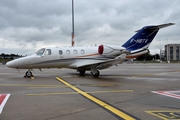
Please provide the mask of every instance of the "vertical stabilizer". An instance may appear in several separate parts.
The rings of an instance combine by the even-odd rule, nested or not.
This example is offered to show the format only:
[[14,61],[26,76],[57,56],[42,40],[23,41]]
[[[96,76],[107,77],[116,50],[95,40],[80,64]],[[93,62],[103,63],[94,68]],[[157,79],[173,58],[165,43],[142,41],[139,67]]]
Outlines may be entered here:
[[174,23],[167,23],[169,24],[165,24],[153,26],[146,26],[141,29],[135,32],[138,32],[125,43],[121,46],[124,47],[128,50],[131,51],[132,51],[140,49],[147,49],[152,41],[156,35],[158,33],[159,29],[170,26],[170,25],[174,25]]

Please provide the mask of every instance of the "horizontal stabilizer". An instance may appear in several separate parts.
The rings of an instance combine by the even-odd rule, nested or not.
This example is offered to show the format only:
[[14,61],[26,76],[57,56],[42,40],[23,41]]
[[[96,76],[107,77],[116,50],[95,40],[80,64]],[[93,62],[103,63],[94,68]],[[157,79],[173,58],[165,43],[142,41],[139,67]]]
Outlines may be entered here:
[[[175,23],[166,23],[168,24],[164,24],[152,26],[146,26],[143,28],[148,29],[159,29],[173,25],[175,25]],[[136,32],[140,31],[138,30],[136,31],[134,32]]]
[[175,25],[175,23],[169,23],[165,24],[155,26],[159,28],[159,29],[173,25]]

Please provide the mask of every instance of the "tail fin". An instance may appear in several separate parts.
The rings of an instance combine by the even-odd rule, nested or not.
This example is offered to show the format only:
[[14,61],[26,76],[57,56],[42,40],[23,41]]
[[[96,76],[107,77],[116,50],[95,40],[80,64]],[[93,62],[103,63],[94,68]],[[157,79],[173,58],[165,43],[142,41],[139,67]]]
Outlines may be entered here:
[[156,35],[158,33],[159,29],[173,25],[175,24],[173,23],[167,23],[169,24],[165,24],[153,26],[146,26],[141,29],[135,32],[138,32],[125,43],[121,46],[124,47],[128,50],[131,51],[133,51],[139,49],[143,49],[144,47],[144,49],[148,48],[150,44]]

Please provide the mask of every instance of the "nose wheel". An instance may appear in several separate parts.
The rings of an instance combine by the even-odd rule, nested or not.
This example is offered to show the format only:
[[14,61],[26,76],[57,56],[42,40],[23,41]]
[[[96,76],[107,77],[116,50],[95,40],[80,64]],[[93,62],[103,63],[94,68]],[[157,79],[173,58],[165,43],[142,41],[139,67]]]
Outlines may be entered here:
[[29,70],[25,73],[24,78],[30,78],[34,77],[31,71]]

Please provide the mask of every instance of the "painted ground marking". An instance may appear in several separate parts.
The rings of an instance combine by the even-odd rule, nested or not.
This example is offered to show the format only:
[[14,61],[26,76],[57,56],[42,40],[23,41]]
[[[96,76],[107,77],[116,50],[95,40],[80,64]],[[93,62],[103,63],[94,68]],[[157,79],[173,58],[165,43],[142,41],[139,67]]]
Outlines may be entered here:
[[175,90],[177,91],[151,91],[151,92],[162,95],[174,98],[179,99],[180,99],[180,95],[177,93],[180,93],[180,90]]
[[144,111],[152,115],[162,119],[165,120],[180,120],[180,111]]
[[10,94],[0,94],[0,114],[1,114],[5,105],[7,101],[10,96]]
[[[27,94],[27,96],[37,96],[50,95],[60,95],[73,94],[80,94],[77,92],[53,92],[51,93],[39,93],[31,94]],[[96,94],[101,93],[115,93],[119,92],[117,93],[124,92],[122,93],[127,92],[133,92],[133,90],[108,90],[104,91],[90,91],[85,93],[96,93],[94,94],[98,93]]]
[[121,119],[130,120],[134,120],[136,119],[132,117],[125,113],[121,111],[116,108],[115,108],[107,103],[106,103],[103,101],[102,101],[95,97],[91,95],[84,91],[83,91],[76,87],[70,84],[64,80],[60,79],[62,78],[56,77],[57,80],[66,85],[83,96],[88,99],[99,105],[105,109],[119,117]]

